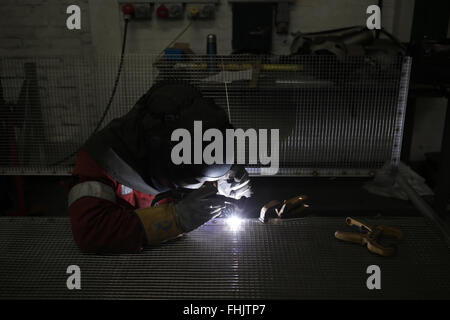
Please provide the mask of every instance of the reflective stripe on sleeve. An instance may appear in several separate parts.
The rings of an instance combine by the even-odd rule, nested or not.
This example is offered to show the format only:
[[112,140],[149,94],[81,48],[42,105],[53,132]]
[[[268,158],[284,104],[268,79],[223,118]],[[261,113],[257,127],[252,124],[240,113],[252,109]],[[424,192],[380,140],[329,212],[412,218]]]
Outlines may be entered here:
[[94,197],[107,200],[116,203],[116,196],[114,190],[109,186],[103,183],[96,181],[87,181],[75,185],[70,191],[68,197],[68,206],[69,206],[79,199],[83,197],[89,196],[90,197]]

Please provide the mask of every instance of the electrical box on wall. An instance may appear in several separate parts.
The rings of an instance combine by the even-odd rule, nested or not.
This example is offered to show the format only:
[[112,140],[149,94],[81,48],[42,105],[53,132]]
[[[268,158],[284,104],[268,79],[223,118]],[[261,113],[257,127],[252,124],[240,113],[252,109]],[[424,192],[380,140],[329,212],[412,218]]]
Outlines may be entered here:
[[193,19],[210,19],[214,18],[215,14],[215,4],[211,3],[198,3],[194,4],[187,4],[187,6],[188,18]]
[[152,18],[152,6],[150,2],[139,1],[137,2],[129,1],[131,2],[124,1],[120,1],[119,3],[119,7],[123,15],[128,15],[130,19],[143,20],[148,20]]
[[213,19],[215,15],[215,5],[220,1],[218,0],[152,0],[130,1],[120,0],[119,3],[119,7],[123,15],[127,16],[129,19],[144,20],[152,18],[153,11],[155,11],[155,17],[162,19],[180,19],[184,17],[185,6],[187,9],[187,17],[190,19]]
[[156,16],[159,18],[164,19],[168,18],[169,19],[178,19],[183,17],[183,12],[184,12],[182,3],[160,3],[156,5]]
[[134,14],[136,19],[151,19],[152,12],[151,7],[152,6],[148,3],[138,3],[134,5],[135,9],[135,14]]

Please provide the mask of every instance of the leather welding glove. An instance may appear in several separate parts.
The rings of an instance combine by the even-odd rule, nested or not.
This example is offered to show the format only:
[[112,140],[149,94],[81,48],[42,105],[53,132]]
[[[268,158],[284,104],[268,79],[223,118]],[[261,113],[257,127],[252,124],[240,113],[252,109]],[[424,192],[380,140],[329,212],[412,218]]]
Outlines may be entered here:
[[193,191],[184,198],[175,204],[175,213],[178,218],[179,224],[183,231],[189,232],[199,227],[222,212],[220,211],[225,208],[224,198],[217,196],[217,188],[210,184],[205,184],[205,185],[196,190]]
[[222,178],[217,181],[218,194],[222,195],[226,197],[235,199],[239,200],[243,197],[249,198],[252,194],[249,176],[244,166],[240,165],[233,165],[229,172]]

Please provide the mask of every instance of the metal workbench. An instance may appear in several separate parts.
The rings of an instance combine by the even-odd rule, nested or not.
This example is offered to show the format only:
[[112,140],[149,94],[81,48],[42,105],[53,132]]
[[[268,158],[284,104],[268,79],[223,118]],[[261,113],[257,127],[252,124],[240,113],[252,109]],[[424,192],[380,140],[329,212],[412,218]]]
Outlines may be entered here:
[[[335,230],[346,230],[344,217],[312,217],[274,222],[263,224],[255,219],[247,219],[238,230],[230,230],[224,219],[217,219],[186,235],[161,245],[147,248],[143,253],[131,255],[98,255],[81,253],[73,241],[69,218],[19,218],[5,217],[0,219],[0,298],[105,299],[119,298],[158,299],[172,298],[217,299],[226,298],[287,299],[431,299],[450,298],[450,251],[438,232],[422,217],[397,217],[364,219],[370,224],[385,224],[398,227],[404,232],[405,238],[398,247],[398,255],[390,258],[376,256],[361,246],[342,242],[334,238]],[[368,290],[366,286],[367,275],[366,270],[369,265],[378,265],[381,269],[381,290]],[[68,290],[65,283],[70,275],[66,273],[68,265],[78,265],[81,270],[81,290]]]

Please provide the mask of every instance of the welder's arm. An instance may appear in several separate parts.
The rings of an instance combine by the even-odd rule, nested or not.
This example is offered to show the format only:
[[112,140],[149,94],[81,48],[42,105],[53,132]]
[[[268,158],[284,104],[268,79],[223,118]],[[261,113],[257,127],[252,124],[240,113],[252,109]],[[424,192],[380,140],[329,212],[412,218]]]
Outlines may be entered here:
[[211,219],[221,211],[224,207],[224,200],[220,197],[216,196],[217,190],[213,185],[206,185],[191,192],[187,196],[176,203],[169,203],[150,208],[135,210],[142,223],[147,237],[148,244],[158,243],[177,236],[182,233],[191,231],[197,228]]
[[141,221],[134,211],[134,208],[96,197],[85,196],[79,199],[69,206],[69,211],[74,239],[80,249],[85,252],[100,253],[135,253],[141,251],[146,238]]
[[72,229],[75,241],[82,251],[86,252],[105,253],[131,253],[140,252],[145,244],[156,244],[175,237],[184,232],[180,227],[177,216],[175,215],[173,203],[164,204],[156,207],[141,209],[135,209],[131,207],[127,207],[107,200],[93,197],[83,197],[70,205],[69,209],[72,225]]
[[100,253],[104,252],[131,253],[141,251],[144,244],[156,244],[175,237],[185,232],[192,231],[217,215],[224,206],[224,201],[215,195],[218,189],[208,186],[191,192],[188,196],[176,203],[169,203],[150,208],[138,209],[127,207],[109,200],[88,196],[83,197],[70,204],[69,209],[74,239],[82,251]]
[[194,230],[221,213],[221,210],[225,208],[225,198],[217,195],[217,188],[212,184],[206,184],[198,189],[191,192],[184,198],[175,204],[175,214],[177,217],[181,228],[186,232]]
[[185,232],[181,227],[179,220],[175,212],[175,203],[168,203],[153,207],[140,209],[136,209],[135,211],[141,222],[145,232],[147,241],[147,244],[156,244],[175,237]]
[[145,231],[148,244],[158,243],[173,238],[184,232],[189,232],[199,227],[217,215],[224,207],[224,200],[216,196],[217,190],[215,187],[209,185],[193,191],[187,196],[176,203],[170,203],[161,205],[154,207],[135,210],[141,221]]

